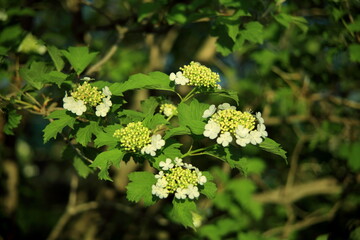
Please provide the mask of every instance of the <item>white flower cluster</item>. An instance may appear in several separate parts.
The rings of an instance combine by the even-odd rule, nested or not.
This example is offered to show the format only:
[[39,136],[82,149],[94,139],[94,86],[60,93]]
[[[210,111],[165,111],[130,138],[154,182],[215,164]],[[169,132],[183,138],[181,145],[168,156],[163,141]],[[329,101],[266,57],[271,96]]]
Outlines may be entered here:
[[180,85],[187,85],[185,84],[189,83],[189,79],[184,76],[183,75],[181,71],[179,71],[175,74],[176,73],[171,73],[169,77],[171,81],[175,81],[175,84]]
[[96,113],[95,111],[96,116],[98,116],[105,117],[110,109],[110,108],[112,105],[112,103],[110,99],[112,94],[110,90],[106,85],[102,90],[103,95],[105,96],[100,104],[96,106]]
[[219,105],[216,109],[215,105],[211,105],[207,110],[205,110],[202,117],[207,118],[211,117],[205,126],[204,130],[203,135],[212,139],[216,139],[217,143],[225,147],[227,146],[235,139],[236,144],[243,147],[250,143],[254,145],[261,143],[268,135],[263,119],[260,112],[256,112],[255,117],[250,114],[251,113],[237,111],[235,107],[227,103]]
[[[68,96],[66,92],[64,99],[63,97],[63,101],[64,103],[63,106],[64,108],[79,116],[86,112],[88,103],[87,105],[84,101],[84,100],[74,98],[73,96]],[[95,112],[96,116],[100,117],[105,117],[110,109],[112,105],[112,103],[110,99],[112,94],[110,90],[106,85],[102,90],[102,94],[104,97],[102,98],[100,103],[96,106],[96,110]],[[91,96],[86,96],[87,93],[79,93],[82,94],[87,98],[91,98]]]
[[157,180],[156,184],[152,186],[152,194],[162,199],[167,198],[170,194],[174,193],[177,199],[183,199],[187,198],[192,199],[198,198],[200,194],[199,192],[198,185],[204,185],[207,181],[207,179],[198,168],[195,167],[190,164],[184,163],[181,158],[176,157],[173,161],[169,157],[164,161],[160,162],[159,165],[162,170],[155,177]]
[[151,139],[151,143],[145,146],[141,149],[141,153],[144,154],[144,153],[148,154],[152,156],[155,156],[157,150],[162,148],[165,144],[165,141],[162,139],[160,134],[155,134],[157,135],[152,135]]

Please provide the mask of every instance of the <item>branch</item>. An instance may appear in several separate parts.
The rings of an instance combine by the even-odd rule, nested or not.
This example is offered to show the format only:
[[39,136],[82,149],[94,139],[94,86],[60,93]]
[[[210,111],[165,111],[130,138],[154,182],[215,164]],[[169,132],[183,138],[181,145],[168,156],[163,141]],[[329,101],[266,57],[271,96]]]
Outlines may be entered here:
[[263,203],[268,203],[287,204],[295,202],[300,199],[310,196],[314,195],[327,194],[338,194],[342,191],[342,187],[338,184],[335,178],[322,178],[324,179],[315,180],[311,182],[300,184],[296,184],[290,187],[285,191],[285,187],[283,187],[270,191],[262,193],[256,194],[252,197],[257,201]]
[[271,229],[267,231],[263,234],[266,238],[267,237],[279,234],[282,232],[284,237],[286,238],[293,232],[322,222],[331,220],[332,219],[339,208],[341,203],[337,202],[331,209],[330,211],[325,214],[316,216],[310,216],[306,218],[291,225],[283,226]]

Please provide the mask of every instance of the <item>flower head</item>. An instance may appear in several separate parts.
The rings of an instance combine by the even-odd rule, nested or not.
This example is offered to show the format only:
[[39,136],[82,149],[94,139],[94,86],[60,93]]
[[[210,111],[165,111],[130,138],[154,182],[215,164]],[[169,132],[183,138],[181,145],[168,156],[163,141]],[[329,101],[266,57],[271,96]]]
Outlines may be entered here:
[[93,80],[88,77],[84,77],[82,80],[86,81],[81,85],[79,85],[75,90],[71,92],[71,96],[68,98],[67,93],[63,99],[64,104],[63,107],[68,110],[80,116],[88,109],[95,107],[95,115],[101,117],[105,117],[109,111],[112,104],[110,99],[111,93],[108,87],[104,87],[101,91],[96,87],[90,85],[89,80]]
[[157,134],[151,136],[151,131],[147,127],[143,126],[142,122],[130,122],[126,127],[116,130],[113,135],[114,137],[119,139],[121,146],[126,150],[132,152],[139,152],[142,154],[148,154],[155,157],[157,150],[162,148],[165,144],[165,141],[161,137],[161,135]]
[[249,112],[242,112],[235,109],[237,108],[227,103],[222,103],[216,109],[215,105],[211,105],[210,108],[204,111],[203,116],[205,118],[210,118],[205,126],[204,130],[203,135],[212,139],[216,139],[217,143],[225,147],[227,146],[235,139],[236,144],[243,147],[250,143],[255,145],[261,143],[267,135],[266,128],[264,124],[264,120],[259,112],[254,116]]
[[82,100],[76,100],[72,97],[69,97],[68,98],[67,93],[63,99],[64,104],[63,105],[64,108],[79,116],[83,114],[86,110],[87,109],[86,106]]
[[175,84],[180,85],[185,85],[202,87],[218,89],[222,87],[218,84],[220,80],[219,74],[214,72],[209,68],[197,62],[192,61],[189,65],[185,65],[179,69],[182,71],[178,71],[175,75],[175,73],[170,73],[169,77],[170,80],[175,82]]
[[160,113],[163,113],[166,117],[175,116],[178,114],[177,107],[175,105],[167,103],[165,103],[160,105]]
[[142,148],[151,143],[151,137],[150,139],[151,132],[149,129],[144,126],[143,126],[142,122],[130,122],[126,127],[119,129],[117,129],[114,133],[114,137],[119,139],[121,145],[125,150],[133,152],[137,152],[141,151]]
[[172,160],[168,158],[164,161],[160,161],[159,166],[163,169],[155,177],[157,180],[156,184],[152,186],[152,194],[161,198],[167,197],[170,194],[174,194],[176,199],[183,199],[187,198],[192,199],[199,197],[200,193],[199,194],[198,186],[206,183],[207,181],[206,177],[195,167],[190,164],[183,164],[181,158],[176,158]]

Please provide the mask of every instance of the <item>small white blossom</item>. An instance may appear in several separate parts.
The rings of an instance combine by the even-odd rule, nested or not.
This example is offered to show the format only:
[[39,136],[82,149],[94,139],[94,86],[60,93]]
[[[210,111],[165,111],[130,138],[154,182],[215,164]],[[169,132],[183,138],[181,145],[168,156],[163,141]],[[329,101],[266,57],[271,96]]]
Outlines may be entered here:
[[232,106],[228,103],[222,103],[224,104],[220,104],[218,107],[218,109],[222,110],[231,109],[236,110],[236,107],[234,106]]
[[151,144],[149,144],[145,146],[141,149],[141,154],[145,154],[143,153],[150,154],[148,155],[154,156],[156,155],[156,151],[157,149]]
[[168,170],[174,167],[174,164],[173,164],[171,159],[169,158],[167,158],[165,162],[161,161],[159,164],[160,167],[164,170]]
[[223,87],[219,84],[217,84],[217,89],[221,90],[222,88]]
[[169,78],[171,81],[175,81],[176,78],[176,74],[172,72],[169,76]]
[[184,199],[186,198],[188,193],[188,189],[178,188],[177,189],[175,193],[175,197],[178,199]]
[[207,110],[205,110],[202,116],[202,118],[207,118],[211,116],[215,113],[216,109],[215,105],[211,105]]
[[163,177],[164,176],[164,172],[162,171],[159,172],[159,173],[155,175],[155,178],[158,179]]
[[159,187],[155,185],[152,185],[152,194],[157,196],[161,199],[163,199],[169,196],[167,195],[169,194],[167,189]]
[[250,143],[250,139],[247,137],[244,138],[236,136],[236,143],[240,146],[244,147],[248,144]]
[[207,180],[206,176],[202,175],[202,174],[200,171],[198,174],[198,183],[201,185],[205,184],[207,181]]
[[230,133],[231,132],[225,132],[221,134],[220,135],[217,139],[217,143],[222,145],[224,147],[228,146],[229,144],[233,139]]
[[192,185],[193,184],[189,184],[188,189],[187,187],[187,192],[189,199],[193,199],[199,197],[200,194],[197,187]]
[[266,130],[266,126],[263,124],[258,124],[257,127],[257,131],[260,132],[261,136],[263,137],[267,137],[268,135],[267,131]]
[[254,130],[250,132],[249,135],[250,143],[254,145],[261,143],[264,140],[260,137],[262,136],[260,132],[256,130]]
[[153,135],[151,139],[151,145],[155,148],[157,149],[155,150],[160,149],[165,145],[165,141],[162,139],[160,134],[155,134],[157,135]]
[[165,188],[166,187],[168,183],[166,179],[165,178],[161,178],[157,180],[156,186],[163,188]]
[[174,161],[177,166],[182,166],[185,164],[181,161],[183,161],[181,158],[175,157]]
[[100,103],[97,107],[96,105],[96,113],[95,111],[96,116],[98,116],[105,117],[110,109],[110,107],[104,103]]
[[179,71],[175,74],[176,73],[172,73],[169,75],[169,79],[172,81],[175,81],[175,84],[180,85],[187,85],[185,84],[189,82],[189,79],[184,76],[183,75],[181,71]]
[[63,99],[64,104],[63,105],[64,108],[79,116],[83,114],[86,110],[86,106],[82,100],[76,100],[72,97],[68,97],[67,94],[66,95]]
[[235,130],[235,135],[240,138],[244,138],[247,137],[249,133],[249,129],[245,128],[241,125],[238,125],[236,129]]
[[263,120],[261,112],[257,112],[256,115],[255,115],[259,123],[259,124],[263,124],[264,122],[264,118]]
[[205,129],[203,134],[205,137],[209,137],[211,139],[215,139],[218,135],[221,129],[219,124],[211,120],[209,120],[209,122],[205,125]]
[[106,87],[102,88],[102,92],[106,97],[110,97],[112,94],[108,86],[104,86]]

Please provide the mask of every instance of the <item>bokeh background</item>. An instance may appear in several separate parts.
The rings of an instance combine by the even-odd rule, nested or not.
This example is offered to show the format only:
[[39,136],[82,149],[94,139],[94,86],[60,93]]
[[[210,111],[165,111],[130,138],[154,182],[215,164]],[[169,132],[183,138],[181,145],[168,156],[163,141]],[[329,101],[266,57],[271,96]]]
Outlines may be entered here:
[[[164,200],[148,208],[126,201],[127,173],[143,167],[131,162],[110,170],[114,182],[98,180],[96,172],[85,179],[78,175],[73,166],[73,160],[62,154],[66,144],[60,138],[43,144],[42,130],[49,122],[40,115],[32,113],[27,109],[11,109],[12,103],[0,98],[0,239],[212,239],[256,240],[261,239],[340,239],[360,240],[360,134],[360,27],[360,0],[306,0],[302,1],[268,0],[197,0],[191,1],[159,0],[123,0],[57,0],[53,1],[29,0],[0,0],[0,91],[2,96],[16,96],[25,84],[18,70],[34,61],[52,61],[46,49],[50,45],[64,50],[71,46],[86,46],[99,53],[92,65],[87,69],[86,74],[99,80],[114,82],[126,81],[131,74],[155,71],[172,72],[191,61],[199,61],[220,74],[222,87],[237,91],[240,101],[239,109],[261,111],[270,136],[287,151],[288,164],[278,157],[250,148],[243,150],[238,169],[233,169],[212,159],[201,159],[201,169],[210,169],[218,188],[218,193],[214,200],[200,199],[198,205],[201,214],[194,217],[202,223],[196,230],[186,229],[168,218],[169,203]],[[128,108],[138,109],[141,101],[151,95],[165,95],[159,91],[137,90],[125,94]],[[52,98],[51,103],[61,107],[62,90],[54,86],[37,91],[37,95],[45,94]],[[12,136],[6,127],[9,108],[23,116]],[[222,101],[211,96],[202,96],[202,100],[214,103]],[[190,139],[183,138],[184,145]]]

